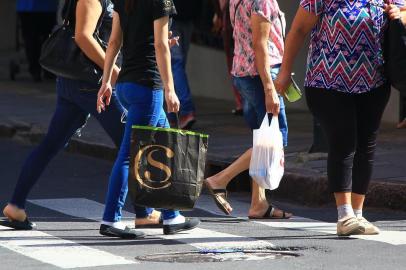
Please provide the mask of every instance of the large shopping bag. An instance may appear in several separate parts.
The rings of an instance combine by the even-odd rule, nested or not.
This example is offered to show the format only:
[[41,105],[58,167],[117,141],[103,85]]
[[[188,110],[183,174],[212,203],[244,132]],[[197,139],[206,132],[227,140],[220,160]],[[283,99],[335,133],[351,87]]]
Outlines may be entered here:
[[266,189],[274,190],[278,187],[284,173],[284,154],[282,133],[279,128],[279,124],[278,117],[273,117],[270,126],[267,113],[259,129],[253,131],[253,147],[249,171],[250,176],[258,183],[258,185]]
[[129,185],[129,190],[134,204],[144,206],[157,208],[187,210],[193,209],[195,203],[201,192],[204,176],[206,159],[208,147],[208,135],[176,129],[164,128],[159,128],[147,126],[133,126],[132,131]]

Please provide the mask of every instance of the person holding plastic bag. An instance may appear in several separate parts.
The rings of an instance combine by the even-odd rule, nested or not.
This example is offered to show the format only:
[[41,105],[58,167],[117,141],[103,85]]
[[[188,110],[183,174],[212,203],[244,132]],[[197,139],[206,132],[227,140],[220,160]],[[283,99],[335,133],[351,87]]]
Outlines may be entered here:
[[[234,30],[233,35],[235,44],[232,74],[234,84],[243,98],[244,117],[250,128],[254,130],[259,128],[264,118],[268,113],[274,115],[274,120],[278,119],[278,123],[283,139],[283,144],[287,146],[287,136],[288,132],[287,121],[283,99],[277,93],[273,83],[278,73],[282,60],[284,43],[282,34],[285,26],[285,20],[276,0],[230,0],[230,17]],[[230,214],[233,209],[227,201],[227,193],[226,188],[229,182],[240,173],[249,168],[251,159],[252,149],[249,149],[231,165],[219,173],[206,179],[205,184],[211,193],[218,207],[226,214]],[[265,189],[260,187],[254,180],[253,182],[251,206],[248,213],[249,218],[256,219],[290,218],[292,215],[276,208],[266,200]],[[269,136],[268,141],[277,139],[275,137]]]

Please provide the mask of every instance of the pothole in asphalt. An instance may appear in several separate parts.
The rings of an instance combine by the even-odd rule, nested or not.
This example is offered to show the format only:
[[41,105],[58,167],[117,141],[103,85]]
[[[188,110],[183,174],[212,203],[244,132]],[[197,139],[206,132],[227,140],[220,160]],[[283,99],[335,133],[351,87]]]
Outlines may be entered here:
[[186,263],[198,263],[219,262],[242,261],[276,260],[277,259],[294,258],[302,256],[302,254],[288,250],[282,250],[279,247],[278,250],[274,250],[266,249],[262,250],[228,249],[214,249],[186,252],[180,252],[161,254],[155,254],[137,257],[135,258],[140,261],[161,262]]

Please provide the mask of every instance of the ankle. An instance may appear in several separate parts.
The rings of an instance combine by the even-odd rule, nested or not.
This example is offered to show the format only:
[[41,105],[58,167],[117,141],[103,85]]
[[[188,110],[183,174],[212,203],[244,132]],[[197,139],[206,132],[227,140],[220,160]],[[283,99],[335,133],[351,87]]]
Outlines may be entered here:
[[185,223],[186,220],[184,216],[183,215],[179,215],[174,218],[165,220],[163,222],[164,225],[173,225]]
[[351,204],[344,204],[337,207],[338,217],[338,221],[341,221],[350,218],[355,217],[354,211]]
[[211,185],[214,188],[226,188],[229,182],[230,182],[229,178],[225,175],[226,174],[221,172],[217,174],[208,178],[207,179],[207,180]]
[[261,213],[265,211],[269,208],[269,203],[266,201],[255,201],[257,202],[252,202],[249,211],[249,213]]
[[354,213],[357,218],[362,218],[363,217],[363,213],[362,209],[354,209]]

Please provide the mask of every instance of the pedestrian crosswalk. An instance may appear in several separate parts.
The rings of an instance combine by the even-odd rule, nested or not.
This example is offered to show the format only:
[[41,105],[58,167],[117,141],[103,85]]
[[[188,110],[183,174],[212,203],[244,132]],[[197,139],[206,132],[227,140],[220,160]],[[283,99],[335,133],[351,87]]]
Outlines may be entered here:
[[53,265],[63,269],[116,265],[129,264],[135,264],[136,261],[127,259],[116,255],[93,248],[87,247],[68,240],[62,239],[40,231],[12,231],[0,226],[0,246],[4,247],[10,250],[39,261],[44,263]]
[[[128,265],[140,263],[133,257],[128,257],[119,255],[84,244],[51,235],[52,231],[47,233],[40,231],[12,231],[0,226],[0,246],[41,262],[65,269],[114,265]],[[222,249],[238,249],[275,248],[274,244],[267,240],[259,240],[254,237],[237,235],[236,231],[230,232],[219,231],[214,228],[203,228],[198,228],[186,233],[166,236],[162,234],[162,229],[149,229],[143,230],[149,237],[181,243],[190,246],[193,250]],[[104,205],[98,202],[84,198],[62,198],[60,199],[51,199],[31,200],[30,203],[60,213],[73,219],[83,219],[95,221],[88,224],[98,230],[98,223],[103,212]],[[279,229],[321,233],[326,234],[335,234],[335,223],[330,223],[299,217],[295,217],[288,221],[252,221],[251,225],[266,226]],[[406,245],[406,231],[383,231],[381,235],[373,236],[354,236],[354,238],[394,245]],[[195,206],[199,209],[216,214],[220,214],[209,196],[203,195]],[[249,206],[248,202],[237,200],[231,200],[234,210],[234,216],[246,216]],[[133,226],[133,214],[123,210],[123,216],[131,217],[128,225]],[[239,223],[243,225],[248,223]]]
[[[279,228],[295,230],[308,231],[336,235],[336,223],[322,222],[315,220],[307,218],[295,216],[288,221],[275,220],[273,221],[252,221],[257,223],[274,228]],[[392,245],[406,245],[406,231],[390,231],[384,230],[378,235],[371,235],[367,236],[359,235],[351,236],[351,238],[367,240],[368,241],[375,241],[384,243]],[[238,200],[230,200],[234,210],[232,215],[241,216],[245,216],[248,211],[249,204],[242,202]],[[202,200],[209,200],[211,199],[206,197]],[[216,210],[214,210],[213,213],[221,213]]]

